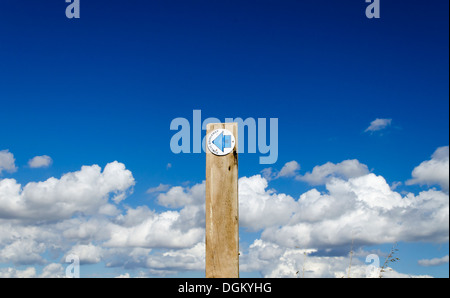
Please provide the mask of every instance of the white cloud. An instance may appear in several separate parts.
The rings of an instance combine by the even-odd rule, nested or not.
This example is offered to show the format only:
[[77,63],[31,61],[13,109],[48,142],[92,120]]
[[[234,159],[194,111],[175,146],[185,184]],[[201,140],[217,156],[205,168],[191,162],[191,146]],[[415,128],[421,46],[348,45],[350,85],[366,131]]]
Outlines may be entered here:
[[448,241],[449,202],[447,194],[434,190],[424,191],[417,195],[410,193],[404,196],[397,192],[393,191],[384,178],[371,173],[349,179],[335,178],[330,178],[326,185],[327,192],[322,193],[315,189],[303,193],[298,200],[284,194],[275,193],[267,189],[268,185],[267,181],[259,175],[248,177],[244,177],[239,180],[240,212],[240,226],[254,230],[262,230],[261,239],[278,245],[282,247],[292,248],[296,247],[325,249],[331,247],[338,248],[351,242],[353,236],[359,244],[370,244],[393,243],[399,241],[421,241],[443,242]]
[[44,243],[41,243],[32,239],[26,238],[19,238],[3,246],[0,251],[0,263],[13,263],[17,265],[43,264],[45,261],[41,255],[45,250],[46,247]]
[[165,192],[169,190],[170,189],[170,185],[160,183],[157,187],[153,187],[148,189],[146,192],[146,193],[150,194],[154,193]]
[[296,201],[291,197],[284,194],[275,194],[265,190],[268,185],[267,180],[258,175],[250,177],[243,177],[239,179],[239,204],[240,226],[253,230],[258,230],[267,227],[284,224],[289,221],[290,217],[296,209]]
[[[103,171],[97,166],[83,167],[80,171],[66,174],[59,179],[53,178],[43,182],[27,184],[23,189],[14,179],[0,180],[0,250],[0,262],[20,265],[45,263],[44,254],[50,251],[78,255],[82,264],[91,264],[103,261],[109,266],[121,266],[146,268],[156,275],[172,274],[177,272],[174,268],[178,270],[197,270],[202,263],[201,244],[204,251],[204,205],[205,183],[197,184],[191,187],[181,188],[181,192],[185,194],[186,200],[177,201],[175,188],[160,197],[160,204],[182,208],[178,211],[156,212],[143,205],[135,208],[127,207],[125,214],[116,209],[112,212],[104,212],[111,204],[108,199],[113,200],[116,196],[129,190],[135,184],[132,175],[122,164],[112,163],[107,165]],[[4,275],[24,275],[20,272],[3,271]],[[169,250],[163,253],[153,253],[152,248]],[[50,204],[62,205],[57,208],[51,208]],[[73,206],[68,202],[75,202]]]
[[[72,248],[66,255],[74,254],[75,255],[79,257],[80,263],[85,264],[95,264],[100,262],[102,258],[102,247],[96,246],[91,243],[90,243],[86,245],[84,244],[78,244],[73,247]],[[65,256],[63,259],[66,260]]]
[[44,155],[42,156],[37,156],[33,158],[28,161],[28,164],[30,168],[44,168],[48,167],[52,164],[52,160],[50,156]]
[[36,269],[33,267],[29,267],[23,270],[19,270],[15,268],[0,268],[0,278],[35,278],[36,276]]
[[63,265],[56,263],[52,263],[42,268],[42,272],[39,276],[34,267],[28,267],[23,270],[19,270],[15,268],[0,268],[0,278],[60,278],[65,277],[64,272]]
[[403,197],[399,193],[392,191],[383,177],[372,174],[345,180],[335,178],[325,185],[328,193],[322,194],[315,190],[311,190],[303,194],[298,200],[288,223],[284,225],[269,227],[262,231],[262,240],[273,242],[286,247],[313,247],[317,248],[338,247],[350,243],[353,236],[359,243],[371,244],[392,243],[398,241],[415,241],[424,240],[436,242],[443,242],[448,241],[448,231],[449,209],[448,196],[442,192],[431,190],[425,191],[416,196],[412,194]]
[[158,194],[157,201],[159,205],[170,208],[182,208],[178,211],[172,211],[170,210],[158,213],[144,206],[128,209],[126,215],[119,215],[116,219],[114,224],[108,224],[110,239],[104,244],[109,247],[177,248],[180,249],[192,246],[204,240],[205,206],[204,208],[205,188],[205,182],[188,187],[184,187],[178,186],[170,188],[167,192]]
[[15,165],[15,159],[12,153],[11,153],[7,150],[3,150],[1,151],[0,152],[0,176],[2,173],[2,171],[4,171],[12,173],[16,171],[17,171],[17,167]]
[[205,245],[203,241],[195,244],[187,248],[182,249],[178,250],[170,250],[163,253],[151,255],[147,258],[146,263],[146,268],[153,269],[152,274],[163,275],[170,274],[178,271],[195,270],[199,271],[204,270],[205,266]]
[[[269,242],[257,238],[249,247],[249,252],[241,256],[241,261],[240,270],[244,272],[259,271],[263,277],[272,278],[341,278],[347,277],[356,278],[379,277],[379,273],[374,276],[372,271],[368,270],[368,266],[357,258],[350,259],[349,255],[343,256],[316,256],[317,250],[311,249],[288,248]],[[403,274],[396,271],[388,267],[382,275],[385,278],[398,278],[415,277],[422,278],[431,276],[418,276]],[[358,253],[364,257],[370,254],[367,252],[361,251]]]
[[172,275],[180,272],[181,271],[204,271],[205,265],[205,245],[204,241],[201,241],[186,248],[175,249],[177,248],[160,250],[154,249],[156,250],[140,248],[111,248],[106,251],[105,255],[109,260],[107,264],[108,267],[124,267],[124,260],[126,260],[126,267],[128,270],[139,269],[145,269],[147,272],[139,272],[138,276],[142,277],[155,276],[161,276]]
[[176,228],[177,224],[183,226],[180,213],[175,211],[169,211],[158,213],[152,211],[145,207],[139,207],[136,209],[129,209],[126,215],[118,219],[117,223],[109,225],[109,231],[110,239],[103,244],[107,247],[133,247],[156,248],[182,248],[189,247],[200,241],[204,236],[204,227],[192,227],[184,229]]
[[263,178],[267,180],[268,181],[272,181],[270,180],[274,179],[277,175],[276,171],[275,173],[272,167],[268,167],[270,168],[265,168],[260,172]]
[[261,171],[262,176],[268,181],[269,181],[283,177],[293,177],[297,175],[298,175],[298,171],[300,170],[300,166],[296,160],[288,162],[282,167],[281,171],[277,171],[272,168],[273,167],[266,168]]
[[58,232],[61,231],[61,236],[70,241],[78,241],[86,243],[97,241],[104,241],[109,239],[109,225],[110,221],[106,218],[102,216],[94,216],[90,217],[76,217],[62,221],[55,224],[54,227]]
[[379,119],[377,118],[376,120],[372,121],[370,125],[365,131],[366,132],[373,132],[382,130],[386,128],[391,125],[392,121],[392,119]]
[[398,187],[402,185],[402,182],[398,181],[394,181],[392,184],[391,182],[391,186],[390,186],[393,191],[397,189]]
[[130,171],[126,170],[124,165],[117,162],[106,164],[103,173],[99,165],[83,166],[81,170],[63,175],[60,179],[50,178],[43,182],[30,182],[23,187],[13,179],[6,179],[0,180],[0,218],[13,218],[26,220],[45,221],[68,219],[76,213],[95,214],[102,212],[111,214],[116,212],[115,207],[108,202],[109,198],[117,202],[124,198],[134,184],[134,179]]
[[323,165],[314,167],[312,172],[308,172],[303,175],[298,175],[296,178],[297,180],[304,181],[312,185],[320,185],[324,184],[329,181],[334,177],[338,177],[346,179],[357,177],[365,175],[369,173],[368,167],[357,160],[346,160],[340,163],[336,164],[329,162]]
[[61,278],[65,277],[65,271],[62,265],[58,263],[51,263],[43,268],[41,275],[38,277],[43,278]]
[[436,185],[440,185],[442,189],[448,193],[449,191],[449,146],[445,146],[437,149],[432,156],[431,160],[425,161],[423,162],[413,170],[412,175],[413,179],[408,180],[406,183],[408,185],[417,184]]
[[300,165],[294,160],[295,161],[288,162],[285,164],[278,174],[277,177],[291,177],[295,176],[300,169]]
[[[114,203],[114,198],[125,196],[132,190],[134,179],[132,173],[122,164],[114,162],[102,169],[98,166],[85,166],[79,171],[43,181],[22,186],[13,179],[0,179],[0,263],[29,266],[47,264],[49,255],[65,256],[70,253],[78,254],[82,263],[105,263],[108,268],[117,267],[125,269],[129,276],[164,276],[189,270],[204,271],[205,182],[189,186],[162,187],[155,201],[161,206],[175,209],[155,211],[146,206],[120,206],[120,200]],[[348,254],[353,237],[357,249],[364,245],[409,241],[447,242],[449,232],[449,197],[443,191],[432,189],[416,194],[403,195],[392,189],[383,177],[370,173],[365,165],[354,159],[336,164],[329,163],[315,168],[304,176],[312,183],[323,183],[327,189],[322,192],[314,188],[295,198],[268,188],[268,181],[259,175],[239,178],[240,227],[261,234],[249,247],[241,246],[241,271],[257,271],[267,277],[297,277],[300,270],[307,277],[346,277],[349,263]],[[0,276],[60,276],[65,272],[60,264],[52,263],[40,275],[34,270],[0,269]],[[368,266],[354,257],[351,273],[352,277],[364,277]],[[386,277],[406,276],[392,270]],[[440,149],[433,157],[438,160],[444,155]],[[293,162],[294,167],[284,173],[295,173],[298,169]]]
[[418,263],[419,265],[427,267],[432,266],[438,266],[449,263],[449,255],[447,255],[441,258],[425,259],[423,259],[418,261]]
[[174,208],[178,208],[184,206],[195,204],[203,204],[205,195],[205,184],[204,182],[201,184],[197,184],[190,188],[186,188],[178,186],[170,188],[168,192],[159,194],[157,198],[158,204],[165,207]]

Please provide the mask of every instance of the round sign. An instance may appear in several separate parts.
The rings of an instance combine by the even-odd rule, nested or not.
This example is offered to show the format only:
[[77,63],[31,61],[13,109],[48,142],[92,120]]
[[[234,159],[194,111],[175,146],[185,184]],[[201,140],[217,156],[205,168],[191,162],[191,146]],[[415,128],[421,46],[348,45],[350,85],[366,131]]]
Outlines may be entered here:
[[224,129],[216,129],[209,134],[206,141],[207,142],[207,146],[210,152],[214,154],[219,156],[223,156],[228,154],[234,150],[235,144],[235,138],[232,133],[228,130]]

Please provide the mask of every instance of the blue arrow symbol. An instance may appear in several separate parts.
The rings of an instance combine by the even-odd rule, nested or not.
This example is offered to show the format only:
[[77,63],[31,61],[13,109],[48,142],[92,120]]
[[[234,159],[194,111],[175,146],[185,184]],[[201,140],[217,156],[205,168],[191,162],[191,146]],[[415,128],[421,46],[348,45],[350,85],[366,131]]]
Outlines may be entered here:
[[213,140],[213,144],[217,146],[222,152],[223,150],[223,132]]
[[213,140],[213,144],[219,148],[223,153],[224,149],[225,148],[231,148],[231,136],[229,135],[223,135],[223,132]]
[[231,136],[229,135],[224,135],[223,144],[224,142],[224,148],[231,148]]

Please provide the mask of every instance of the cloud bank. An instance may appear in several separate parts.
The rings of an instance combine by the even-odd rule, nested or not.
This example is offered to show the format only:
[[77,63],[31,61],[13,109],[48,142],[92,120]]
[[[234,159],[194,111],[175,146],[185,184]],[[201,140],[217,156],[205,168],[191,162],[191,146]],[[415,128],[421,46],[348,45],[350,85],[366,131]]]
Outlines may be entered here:
[[[76,254],[82,264],[103,264],[107,268],[119,268],[123,273],[119,276],[164,276],[187,271],[204,271],[205,183],[171,187],[162,184],[149,192],[160,207],[159,212],[144,205],[131,207],[126,203],[133,191],[135,179],[125,165],[116,161],[106,165],[103,169],[99,165],[83,166],[80,170],[40,182],[32,182],[22,185],[13,179],[0,179],[0,263],[13,266],[0,269],[0,277],[60,277],[64,275],[64,260],[67,255]],[[323,186],[321,191],[314,187],[296,197],[269,188],[269,180],[260,175],[239,178],[240,216],[240,228],[255,236],[251,242],[241,247],[241,272],[258,272],[265,277],[342,277],[348,275],[350,243],[354,242],[356,252],[362,257],[369,254],[363,246],[404,241],[442,243],[449,242],[449,207],[448,184],[440,175],[432,176],[428,168],[439,169],[448,165],[448,147],[436,150],[431,159],[417,166],[409,183],[442,185],[442,190],[431,188],[416,194],[395,192],[383,176],[368,172],[368,167],[357,160],[349,160],[317,166],[303,175],[299,175],[300,164],[291,162],[275,175]],[[357,258],[353,258],[351,277],[366,277],[367,264]],[[418,263],[425,267],[448,261],[448,259],[422,260]],[[400,273],[391,270],[386,276],[403,277]]]

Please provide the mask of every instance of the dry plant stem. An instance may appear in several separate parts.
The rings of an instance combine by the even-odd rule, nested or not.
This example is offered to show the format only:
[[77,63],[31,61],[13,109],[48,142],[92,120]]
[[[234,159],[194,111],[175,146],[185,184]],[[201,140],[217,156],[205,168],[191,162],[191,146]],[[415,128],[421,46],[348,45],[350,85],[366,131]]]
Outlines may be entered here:
[[382,278],[383,276],[382,274],[384,271],[385,273],[388,268],[388,264],[396,262],[400,260],[398,257],[394,257],[394,254],[399,251],[398,250],[396,247],[397,247],[397,243],[394,243],[393,247],[392,247],[390,252],[386,258],[384,263],[380,270],[379,278]]
[[351,269],[352,263],[353,253],[354,239],[352,235],[352,241],[350,253],[350,261],[349,265],[348,274],[347,278],[350,278]]

